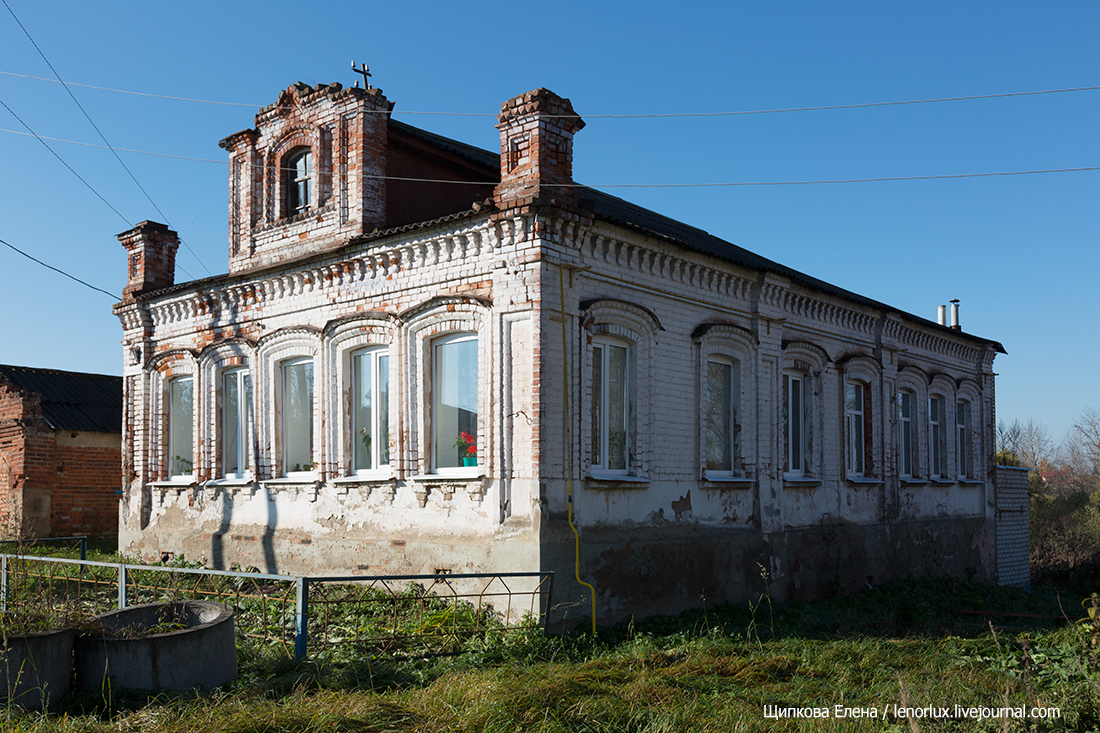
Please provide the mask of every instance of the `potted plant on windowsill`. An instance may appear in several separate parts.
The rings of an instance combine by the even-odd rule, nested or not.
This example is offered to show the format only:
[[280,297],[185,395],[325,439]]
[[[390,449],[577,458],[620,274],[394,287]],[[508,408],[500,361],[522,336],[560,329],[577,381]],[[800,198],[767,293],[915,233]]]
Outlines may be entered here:
[[462,459],[462,463],[464,467],[478,466],[478,461],[476,441],[476,437],[463,430],[452,447],[459,448]]

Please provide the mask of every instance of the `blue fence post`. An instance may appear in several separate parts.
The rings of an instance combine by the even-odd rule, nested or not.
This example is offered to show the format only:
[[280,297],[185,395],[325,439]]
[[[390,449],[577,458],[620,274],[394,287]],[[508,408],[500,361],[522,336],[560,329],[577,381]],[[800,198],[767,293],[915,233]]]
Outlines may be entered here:
[[118,607],[121,609],[127,607],[128,603],[127,582],[128,582],[127,573],[127,567],[124,563],[119,565],[118,588]]
[[309,579],[304,577],[299,577],[296,582],[297,590],[295,638],[295,659],[304,660],[307,654],[308,632],[308,595]]
[[85,536],[80,538],[80,559],[83,561],[87,560],[87,548],[88,538]]
[[9,594],[9,558],[5,555],[2,559],[2,570],[0,570],[0,613],[7,613],[7,609]]

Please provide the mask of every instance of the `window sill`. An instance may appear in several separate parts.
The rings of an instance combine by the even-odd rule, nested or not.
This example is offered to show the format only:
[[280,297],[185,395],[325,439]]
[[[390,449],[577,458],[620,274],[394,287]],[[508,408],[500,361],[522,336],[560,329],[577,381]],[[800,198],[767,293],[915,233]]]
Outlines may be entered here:
[[385,489],[391,501],[396,492],[396,478],[390,470],[370,472],[335,478],[331,482],[336,488],[337,495],[347,495],[353,486],[367,497],[376,489]]
[[311,502],[318,499],[321,482],[315,473],[308,474],[298,474],[262,481],[260,485],[272,492],[283,491],[292,491],[296,497],[304,492]]
[[783,477],[784,487],[793,489],[802,488],[816,488],[822,485],[821,479],[806,477]]
[[751,489],[756,483],[754,479],[730,476],[726,477],[722,476],[709,476],[704,474],[702,478],[703,485],[702,488],[713,490],[732,490]]
[[161,480],[150,482],[150,486],[162,489],[163,490],[174,489],[178,491],[183,491],[195,487],[198,483],[196,479],[192,477],[179,479]]
[[846,482],[849,486],[867,488],[884,485],[884,481],[880,479],[872,477],[847,476],[846,478]]
[[592,470],[586,478],[586,484],[587,488],[611,490],[622,489],[628,490],[645,489],[652,483],[650,479],[641,476]]
[[980,480],[967,478],[969,479],[959,479],[957,483],[964,486],[969,486],[974,487],[978,486],[982,486],[986,483]]
[[259,233],[278,229],[301,222],[336,211],[336,201],[334,200],[324,206],[317,208],[310,208],[288,216],[257,226],[255,230]]
[[392,471],[388,470],[365,473],[361,473],[338,477],[332,479],[332,483],[336,484],[351,483],[370,483],[391,481],[395,478]]
[[474,503],[480,504],[484,496],[488,481],[486,476],[477,468],[473,467],[462,472],[429,474],[414,476],[410,477],[410,481],[415,485],[415,491],[420,508],[425,508],[430,493],[439,492],[445,501],[451,501],[456,490],[463,490],[467,492]]
[[938,478],[933,478],[929,479],[929,484],[935,486],[949,486],[954,485],[958,482],[950,479]]
[[924,486],[929,484],[929,479],[914,478],[910,478],[900,478],[900,482],[902,486]]
[[254,479],[250,477],[245,477],[243,478],[224,478],[211,480],[205,483],[207,486],[216,487],[242,487],[250,485],[254,483]]

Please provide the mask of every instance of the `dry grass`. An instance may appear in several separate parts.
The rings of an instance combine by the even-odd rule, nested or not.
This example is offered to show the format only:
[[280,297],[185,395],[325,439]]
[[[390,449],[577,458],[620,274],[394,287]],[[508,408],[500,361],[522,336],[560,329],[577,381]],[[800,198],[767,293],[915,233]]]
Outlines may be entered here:
[[[764,640],[732,626],[738,613],[712,612],[706,625],[693,615],[650,622],[665,633],[639,631],[640,624],[609,631],[596,641],[582,637],[558,640],[537,637],[471,646],[470,653],[458,658],[405,663],[350,658],[302,664],[261,657],[242,658],[242,679],[228,690],[205,697],[123,697],[109,702],[73,699],[66,714],[28,715],[0,711],[0,729],[22,733],[59,732],[224,733],[308,733],[324,731],[584,732],[775,731],[816,730],[851,731],[910,730],[907,720],[765,720],[764,706],[878,706],[900,704],[904,695],[911,705],[1057,705],[1064,711],[1058,729],[1091,730],[1100,727],[1100,672],[1087,628],[1027,632],[1028,660],[1023,664],[1023,644],[1010,634],[973,633],[969,638],[928,633],[898,637],[888,634],[825,638],[820,632],[832,614],[849,626],[875,627],[900,600],[884,591],[878,601],[863,597],[777,608],[775,634]],[[904,625],[917,621],[932,630],[954,622],[927,609],[902,614]],[[1000,723],[923,723],[921,730],[1002,730]],[[903,595],[934,596],[934,589],[911,583]],[[965,588],[946,594],[948,605],[981,589]],[[1007,602],[993,588],[984,602]],[[813,617],[799,636],[797,619]],[[843,609],[863,608],[863,621]]]

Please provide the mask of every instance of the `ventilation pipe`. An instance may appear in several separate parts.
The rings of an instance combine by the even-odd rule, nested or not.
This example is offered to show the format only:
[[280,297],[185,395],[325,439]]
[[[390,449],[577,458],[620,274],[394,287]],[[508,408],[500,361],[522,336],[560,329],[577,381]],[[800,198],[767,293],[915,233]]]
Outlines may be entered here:
[[947,326],[947,305],[938,305],[938,324],[942,326]]
[[951,305],[951,323],[950,327],[955,330],[961,330],[961,326],[959,320],[959,299],[953,299],[950,301]]

